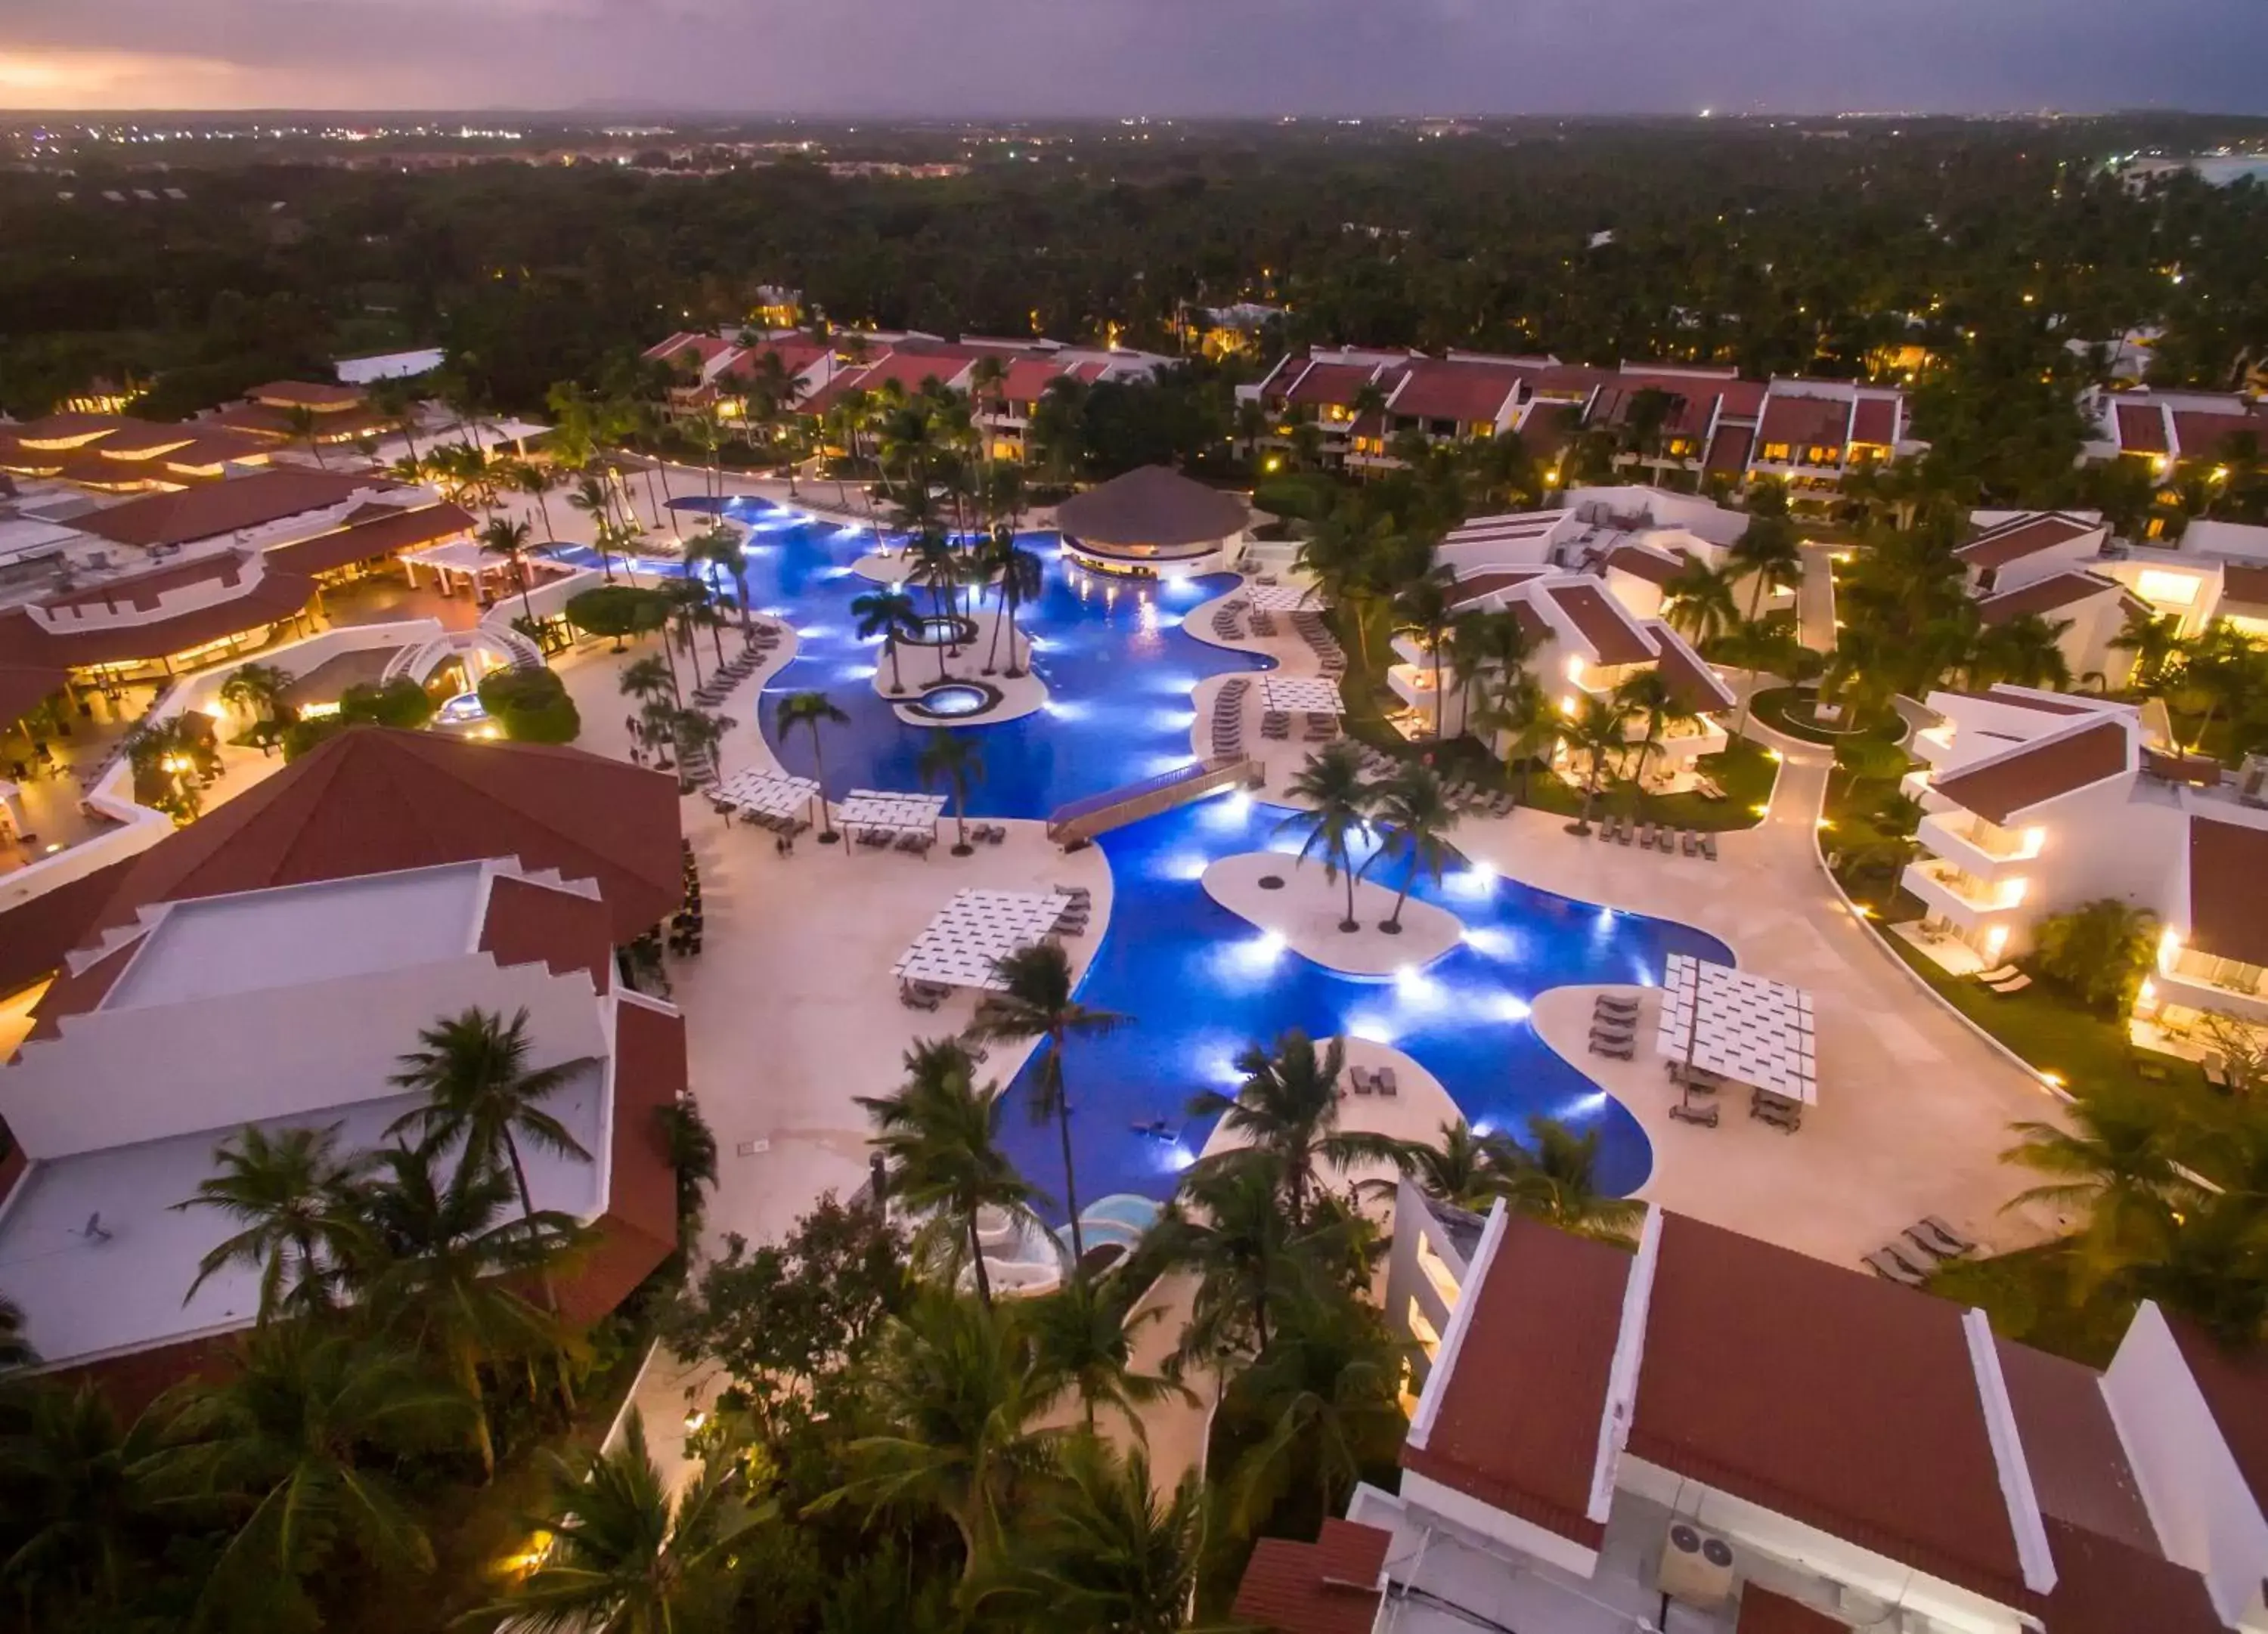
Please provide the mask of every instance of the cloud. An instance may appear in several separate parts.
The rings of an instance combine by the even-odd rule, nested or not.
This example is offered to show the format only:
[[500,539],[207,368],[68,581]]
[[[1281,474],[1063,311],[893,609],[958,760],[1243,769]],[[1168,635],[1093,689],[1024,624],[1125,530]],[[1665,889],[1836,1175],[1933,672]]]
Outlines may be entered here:
[[6,0],[0,49],[18,64],[0,99],[18,103],[66,83],[118,106],[129,91],[160,106],[223,103],[330,107],[570,106],[587,102],[752,113],[1038,114],[1678,111],[1706,105],[1793,111],[2122,107],[2159,103],[2242,111],[2268,102],[2254,65],[2268,52],[2268,6],[2253,0]]

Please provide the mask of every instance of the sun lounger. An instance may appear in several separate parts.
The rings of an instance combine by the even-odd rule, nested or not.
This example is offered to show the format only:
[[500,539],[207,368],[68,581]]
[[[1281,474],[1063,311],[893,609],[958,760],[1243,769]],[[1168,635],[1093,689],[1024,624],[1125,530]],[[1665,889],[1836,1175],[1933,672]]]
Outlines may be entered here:
[[1988,990],[2000,996],[2011,996],[2024,990],[2031,984],[2031,977],[2020,973],[2007,981],[1986,983]]
[[1713,862],[1719,858],[1713,833],[1702,832],[1697,842],[1704,858]]
[[2021,973],[2017,966],[2013,963],[2007,963],[1992,970],[1975,973],[1977,981],[1988,985],[2008,980]]
[[1621,844],[1627,846],[1632,843],[1634,837],[1634,829],[1630,821],[1625,818],[1619,820],[1619,827],[1616,837]]
[[1688,857],[1694,857],[1697,851],[1697,836],[1694,831],[1688,829],[1680,831],[1680,844],[1683,854]]
[[1670,1117],[1675,1120],[1710,1128],[1718,1127],[1719,1115],[1719,1108],[1713,1104],[1697,1107],[1680,1101],[1672,1103],[1668,1109]]
[[1978,1246],[1977,1242],[1960,1233],[1940,1217],[1929,1216],[1922,1218],[1913,1230],[1926,1233],[1942,1245],[1940,1251],[1960,1255],[1976,1252]]
[[1603,1041],[1594,1034],[1590,1042],[1590,1053],[1621,1060],[1631,1060],[1634,1056],[1634,1043],[1627,1039],[1618,1043]]
[[1919,1288],[1925,1285],[1926,1278],[1905,1263],[1889,1249],[1886,1248],[1864,1256],[1862,1262],[1880,1277],[1908,1287]]
[[1349,1078],[1356,1095],[1367,1096],[1374,1093],[1370,1070],[1358,1065],[1350,1067]]
[[1376,1069],[1373,1075],[1373,1081],[1377,1093],[1381,1097],[1391,1098],[1398,1095],[1398,1086],[1394,1071],[1390,1066]]

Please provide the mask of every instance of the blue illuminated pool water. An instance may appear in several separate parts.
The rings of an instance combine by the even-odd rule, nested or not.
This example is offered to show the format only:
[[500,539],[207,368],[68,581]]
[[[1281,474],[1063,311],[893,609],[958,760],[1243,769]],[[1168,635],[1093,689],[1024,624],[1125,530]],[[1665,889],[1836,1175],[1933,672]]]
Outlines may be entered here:
[[[1657,982],[1672,950],[1731,962],[1721,943],[1683,925],[1600,909],[1462,868],[1413,894],[1454,911],[1469,927],[1466,943],[1401,980],[1344,976],[1267,945],[1250,924],[1212,902],[1197,880],[1210,859],[1273,845],[1284,809],[1226,794],[1103,836],[1116,890],[1108,930],[1079,990],[1085,1004],[1133,1014],[1138,1025],[1073,1045],[1069,1067],[1079,1195],[1088,1203],[1116,1192],[1164,1197],[1211,1132],[1183,1112],[1198,1089],[1234,1087],[1231,1059],[1242,1045],[1299,1027],[1319,1039],[1344,1033],[1389,1042],[1432,1071],[1471,1122],[1521,1135],[1532,1114],[1600,1131],[1602,1183],[1624,1193],[1644,1182],[1651,1150],[1636,1120],[1534,1034],[1526,1006],[1544,988],[1572,983]],[[1197,641],[1180,628],[1186,609],[1227,589],[1228,577],[1145,585],[1092,577],[1061,562],[1053,534],[1027,539],[1047,564],[1043,593],[1022,615],[1050,706],[1017,721],[953,728],[979,736],[984,778],[969,791],[974,814],[1041,818],[1065,802],[1186,765],[1190,760],[1193,686],[1206,674],[1263,667],[1263,661]],[[873,683],[881,644],[856,638],[849,603],[873,585],[847,565],[873,545],[868,531],[805,520],[762,502],[732,499],[721,508],[747,526],[750,600],[799,629],[798,656],[765,688],[761,730],[789,770],[816,772],[808,733],[781,742],[770,718],[779,696],[822,689],[850,720],[828,729],[822,749],[827,790],[921,788],[917,760],[933,727],[902,723]],[[1035,1184],[1059,1195],[1062,1163],[1055,1133],[1029,1116],[1032,1071],[1012,1084],[1003,1142]],[[899,656],[909,699],[938,681],[935,652],[909,646]],[[1162,1117],[1170,1128],[1165,1140],[1133,1128]]]

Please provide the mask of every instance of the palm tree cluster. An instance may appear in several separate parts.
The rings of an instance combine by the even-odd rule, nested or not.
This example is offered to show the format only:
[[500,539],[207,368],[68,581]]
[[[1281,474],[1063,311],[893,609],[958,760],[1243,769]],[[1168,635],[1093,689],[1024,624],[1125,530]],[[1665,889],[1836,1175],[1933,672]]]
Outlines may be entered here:
[[1304,835],[1298,860],[1320,857],[1327,880],[1345,886],[1345,915],[1338,929],[1351,933],[1360,930],[1354,889],[1357,880],[1383,861],[1400,859],[1403,865],[1393,909],[1378,929],[1398,934],[1407,898],[1421,873],[1437,880],[1454,853],[1446,838],[1460,817],[1438,774],[1421,762],[1403,762],[1384,778],[1368,775],[1360,747],[1344,739],[1311,754],[1286,789],[1302,805],[1280,822],[1278,830]]
[[574,1218],[535,1205],[524,1156],[531,1147],[578,1160],[589,1156],[547,1106],[567,1071],[530,1067],[526,1019],[473,1010],[424,1028],[394,1082],[418,1098],[375,1152],[348,1151],[339,1128],[246,1129],[215,1152],[215,1171],[179,1208],[225,1218],[233,1229],[202,1259],[187,1299],[214,1277],[254,1272],[259,1294],[254,1324],[207,1375],[174,1387],[129,1422],[94,1387],[14,1377],[0,1386],[0,1572],[27,1626],[311,1627],[367,1586],[431,1571],[437,1554],[424,1516],[450,1485],[491,1479],[504,1454],[568,1422],[592,1352],[579,1329],[557,1313],[551,1281],[591,1240]]

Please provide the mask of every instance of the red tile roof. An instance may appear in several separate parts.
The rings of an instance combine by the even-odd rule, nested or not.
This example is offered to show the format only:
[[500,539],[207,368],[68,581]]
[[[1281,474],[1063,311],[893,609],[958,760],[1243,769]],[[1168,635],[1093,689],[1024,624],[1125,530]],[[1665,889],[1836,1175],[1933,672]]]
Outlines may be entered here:
[[1800,461],[1808,449],[1816,447],[1839,453],[1845,444],[1852,405],[1838,399],[1812,397],[1774,393],[1767,397],[1756,439],[1760,445],[1789,444],[1792,458]]
[[2018,747],[1936,780],[1933,786],[1943,797],[1999,824],[2006,824],[2021,812],[2130,769],[2129,747],[2126,732],[2119,722],[2106,720]]
[[1376,371],[1372,365],[1316,363],[1301,372],[1285,398],[1291,406],[1332,406],[1351,408],[1363,387],[1370,383]]
[[342,733],[143,853],[105,911],[104,923],[123,922],[144,903],[506,856],[531,869],[556,869],[566,879],[595,880],[607,902],[617,943],[630,940],[674,909],[683,894],[681,828],[674,779],[571,747],[478,741],[426,732],[361,727]]
[[453,538],[475,528],[475,518],[457,504],[446,503],[414,507],[362,506],[350,517],[350,525],[270,549],[266,555],[272,563],[299,572],[316,573]]
[[105,436],[130,423],[123,416],[99,413],[60,412],[11,426],[8,431],[14,440],[26,445],[43,444],[77,444]]
[[1381,1580],[1392,1535],[1381,1529],[1336,1519],[1326,1519],[1314,1544],[1270,1538],[1256,1543],[1241,1580],[1232,1612],[1235,1621],[1278,1634],[1370,1634],[1377,1619],[1382,1597]]
[[1690,565],[1690,558],[1683,552],[1667,555],[1653,549],[1632,545],[1621,545],[1609,551],[1604,559],[1606,566],[1631,575],[1657,586],[1666,586]]
[[1500,364],[1420,359],[1410,364],[1403,382],[1395,392],[1388,408],[1394,416],[1435,420],[1452,420],[1465,425],[1497,422],[1507,413],[1521,384],[1521,375]]
[[1528,582],[1549,570],[1540,568],[1484,569],[1459,576],[1450,593],[1450,604],[1454,607],[1466,606],[1493,593]]
[[493,954],[500,966],[541,962],[555,975],[579,968],[591,977],[596,992],[604,993],[610,988],[614,960],[609,912],[604,900],[505,876],[493,879],[477,946]]
[[320,411],[342,409],[359,405],[365,395],[360,387],[326,383],[295,381],[275,381],[255,386],[244,394],[254,401],[292,407],[305,407]]
[[2043,1515],[2155,1555],[2161,1552],[2155,1530],[2094,1368],[2018,1343],[1999,1340],[1995,1346],[2036,1498]]
[[[2190,925],[2185,940],[2198,952],[2249,964],[2268,965],[2268,829],[2193,815],[2190,822],[2188,850]],[[2268,1477],[2268,1425],[2264,1425],[2261,1445],[2263,1476]],[[2268,1479],[2255,1486],[2268,1505]],[[2268,1409],[2268,1394],[2260,1402]]]
[[777,356],[789,376],[797,376],[829,354],[830,347],[800,336],[766,340],[742,351],[719,372],[718,379],[730,382],[753,379],[758,358],[769,355]]
[[2118,445],[2122,453],[2156,454],[2169,453],[2166,419],[2159,404],[2116,404],[2114,415]]
[[2011,590],[1985,598],[1976,604],[1980,621],[1986,625],[1998,625],[2024,615],[2045,617],[2109,593],[2124,598],[2135,607],[2146,609],[2146,606],[2118,582],[2085,571],[2073,570],[2052,574]]
[[2268,603],[2268,566],[2230,563],[2224,567],[2223,601],[2257,605]]
[[1985,530],[1955,549],[1955,555],[1966,564],[1980,569],[1997,568],[2031,555],[2070,542],[2101,530],[2102,524],[2059,513],[2030,513],[2011,519]]
[[2229,438],[2250,435],[2255,439],[2257,452],[2268,449],[2268,416],[2177,410],[2170,414],[2181,457],[2188,460],[2218,458]]
[[169,616],[135,623],[106,623],[63,632],[49,631],[36,622],[26,609],[0,612],[0,673],[37,672],[42,666],[68,666],[148,662],[232,636],[255,630],[292,616],[303,608],[313,593],[313,581],[306,574],[268,564],[256,578],[243,570],[244,556],[233,554],[216,559],[237,564],[238,594]]
[[1624,1250],[1511,1215],[1480,1283],[1463,1295],[1472,1305],[1456,1359],[1447,1380],[1428,1382],[1443,1392],[1425,1446],[1405,1445],[1399,1459],[1403,1468],[1594,1550],[1604,1529],[1587,1515],[1602,1432],[1609,1370],[1620,1331],[1631,1256]]
[[1010,363],[995,395],[998,400],[1013,404],[1036,402],[1045,393],[1050,384],[1068,372],[1064,365],[1051,359],[1018,358]]
[[2016,693],[1999,686],[1985,690],[1973,691],[1954,688],[1940,688],[1952,696],[2055,715],[2072,716],[2096,713],[2082,704],[2056,701],[2047,697]]
[[2036,1605],[2027,1587],[1959,1306],[1674,1213],[1663,1220],[1628,1453],[2021,1610]]
[[1850,439],[1855,443],[1887,446],[1896,444],[1899,417],[1899,400],[1889,397],[1862,397],[1856,404]]
[[[2044,1600],[2045,1634],[2223,1634],[2226,1628],[2198,1572],[2161,1558],[2154,1549],[2142,1550],[2050,1516],[2044,1524],[2058,1575],[2055,1587]],[[2027,1441],[2027,1458],[2036,1455]]]
[[148,457],[167,449],[178,447],[195,439],[201,432],[196,424],[143,423],[129,419],[122,422],[118,428],[92,445],[101,456],[116,460]]
[[247,577],[248,556],[233,551],[225,551],[180,562],[146,568],[43,597],[36,605],[46,609],[69,609],[80,612],[99,608],[110,613],[146,612],[157,609],[166,597],[202,584],[231,588]]
[[192,542],[264,525],[340,504],[371,483],[367,477],[306,469],[282,468],[172,493],[150,495],[75,518],[71,526],[115,542],[146,546]]
[[1550,598],[1592,650],[1598,664],[1611,666],[1649,662],[1656,657],[1653,646],[1616,600],[1592,585],[1559,585],[1546,587],[1541,593]]
[[1852,1634],[1851,1624],[1752,1583],[1743,1587],[1735,1634]]
[[[0,996],[11,995],[50,975],[63,966],[66,954],[87,940],[104,906],[121,885],[130,861],[114,864],[0,910]],[[6,704],[0,702],[0,718],[5,718]]]
[[1735,708],[1738,701],[1735,694],[1697,653],[1663,623],[1646,627],[1655,644],[1659,669],[1673,696],[1690,709],[1704,712]]
[[1747,470],[1755,433],[1750,426],[1725,423],[1722,419],[1712,438],[1703,463],[1707,471],[1736,475]]

